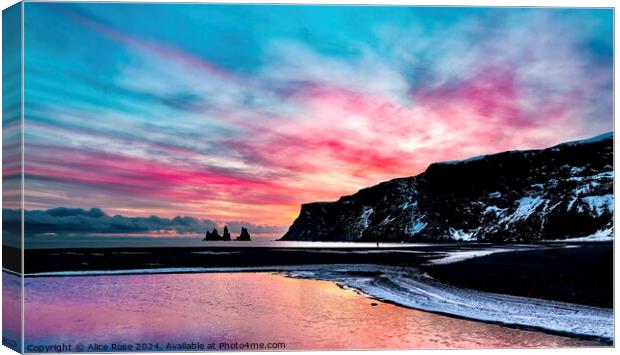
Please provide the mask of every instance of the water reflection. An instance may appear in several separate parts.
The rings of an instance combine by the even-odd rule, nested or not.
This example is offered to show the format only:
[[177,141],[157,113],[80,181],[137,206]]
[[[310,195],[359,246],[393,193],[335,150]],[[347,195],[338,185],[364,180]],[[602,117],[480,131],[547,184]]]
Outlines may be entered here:
[[207,274],[179,274],[38,278],[26,279],[26,344],[41,344],[51,342],[114,343],[154,342],[160,344],[186,342],[285,342],[288,349],[404,349],[429,348],[543,347],[578,346],[594,343],[537,332],[520,330],[417,311],[375,301],[362,296],[351,290],[345,290],[330,282],[294,279],[267,273],[211,273]]
[[21,277],[12,273],[4,272],[2,274],[2,325],[3,345],[19,352],[21,345]]
[[[95,236],[91,235],[59,236],[33,236],[25,240],[26,248],[32,249],[47,248],[55,248],[59,249],[70,248],[90,248],[135,247],[252,247],[287,248],[376,248],[376,243],[348,242],[312,242],[290,241],[276,241],[275,237],[267,238],[260,238],[250,241],[202,241],[203,236],[196,236],[156,237],[140,234],[142,235],[123,235]],[[401,248],[426,245],[430,246],[434,244],[416,243],[381,243],[380,247]]]

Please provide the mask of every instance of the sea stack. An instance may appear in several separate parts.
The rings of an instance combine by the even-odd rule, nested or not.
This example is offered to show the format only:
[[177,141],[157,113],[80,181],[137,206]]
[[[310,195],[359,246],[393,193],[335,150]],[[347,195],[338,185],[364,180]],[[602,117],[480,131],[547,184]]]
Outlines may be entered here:
[[205,237],[204,240],[207,241],[218,241],[222,240],[222,239],[219,234],[219,233],[216,228],[212,228],[214,229],[210,232],[207,232]]
[[231,241],[231,236],[230,234],[227,226],[225,226],[224,229],[222,237],[222,240],[227,241]]
[[251,239],[250,235],[248,231],[245,227],[242,227],[240,235],[236,238],[236,240],[241,241],[251,241]]

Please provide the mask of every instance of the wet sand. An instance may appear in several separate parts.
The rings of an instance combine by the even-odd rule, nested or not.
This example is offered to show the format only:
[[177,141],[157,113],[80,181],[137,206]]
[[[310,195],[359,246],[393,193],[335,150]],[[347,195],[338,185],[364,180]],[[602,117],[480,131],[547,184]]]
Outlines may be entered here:
[[[287,270],[293,267],[319,265],[351,267],[355,265],[382,265],[422,271],[442,283],[459,287],[464,290],[473,289],[509,295],[515,295],[604,307],[608,307],[613,294],[613,278],[607,277],[612,272],[613,258],[613,244],[609,242],[595,243],[545,243],[522,245],[468,243],[436,244],[422,244],[403,247],[387,246],[379,248],[296,248],[215,246],[163,248],[89,248],[58,250],[54,249],[39,249],[25,250],[27,279],[32,280],[65,274],[76,276],[91,277],[86,275],[164,273],[195,273],[225,271],[229,273],[246,271],[250,268],[256,271]],[[366,274],[355,271],[356,278],[376,277],[381,274]],[[472,255],[490,254],[492,255],[471,258]],[[610,339],[603,339],[608,346]]]
[[[30,275],[46,272],[176,268],[251,267],[322,264],[371,264],[420,267],[440,281],[463,287],[499,293],[570,302],[601,307],[611,307],[613,295],[613,242],[598,242],[594,243],[545,243],[526,245],[505,245],[474,243],[424,245],[408,247],[358,248],[290,248],[225,246],[146,248],[142,247],[128,248],[31,249],[25,251],[25,274]],[[434,265],[432,261],[443,256],[464,251],[484,251],[500,247],[504,252],[443,265]]]
[[598,242],[580,246],[499,253],[444,265],[432,265],[423,269],[438,280],[460,287],[491,292],[560,301],[607,308],[613,308],[613,242]]

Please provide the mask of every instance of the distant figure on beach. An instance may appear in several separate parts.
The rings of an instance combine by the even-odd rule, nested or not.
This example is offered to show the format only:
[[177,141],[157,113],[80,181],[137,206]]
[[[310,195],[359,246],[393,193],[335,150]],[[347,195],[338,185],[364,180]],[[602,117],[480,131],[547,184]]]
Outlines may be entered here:
[[379,248],[379,241],[377,241],[376,244],[377,248]]
[[240,235],[235,239],[238,241],[251,241],[251,239],[250,235],[248,231],[245,227],[242,227]]

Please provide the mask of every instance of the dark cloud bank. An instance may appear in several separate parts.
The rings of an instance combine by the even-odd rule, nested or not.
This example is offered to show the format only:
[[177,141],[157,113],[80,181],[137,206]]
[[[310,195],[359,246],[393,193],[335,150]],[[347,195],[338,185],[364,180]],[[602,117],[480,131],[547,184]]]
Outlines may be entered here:
[[[197,234],[204,233],[210,229],[224,227],[211,220],[184,216],[179,216],[172,218],[162,218],[157,216],[143,217],[128,217],[120,215],[110,216],[98,208],[84,209],[59,207],[46,210],[28,210],[24,212],[25,221],[24,226],[26,235],[40,235],[53,233],[59,235],[63,235],[79,233],[90,234],[118,234],[147,233],[160,231],[173,232],[180,234]],[[278,234],[282,233],[282,228],[275,226],[263,226],[237,221],[227,223],[231,232],[238,232],[243,226],[249,229],[250,233],[269,233]],[[20,218],[20,211],[15,209],[4,209],[3,210],[3,230],[19,230]]]

